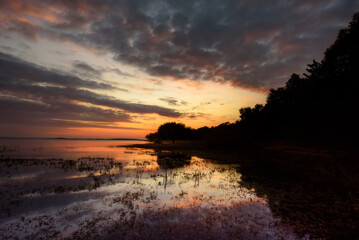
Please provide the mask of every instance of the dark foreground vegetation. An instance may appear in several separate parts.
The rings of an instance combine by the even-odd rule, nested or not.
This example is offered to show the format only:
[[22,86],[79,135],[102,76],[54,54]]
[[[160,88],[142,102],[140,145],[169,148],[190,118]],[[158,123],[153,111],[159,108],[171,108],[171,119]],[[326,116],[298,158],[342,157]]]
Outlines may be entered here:
[[359,104],[359,96],[358,92],[359,82],[359,12],[353,18],[348,27],[340,31],[334,44],[327,49],[321,62],[314,61],[308,65],[307,71],[302,77],[297,74],[291,76],[284,87],[270,90],[265,106],[257,104],[254,108],[248,107],[240,109],[240,120],[234,123],[224,123],[212,128],[205,127],[193,129],[179,123],[166,123],[160,126],[157,132],[148,134],[146,138],[151,141],[162,139],[172,140],[174,143],[176,139],[197,140],[204,140],[208,146],[229,147],[245,147],[256,142],[284,139],[296,140],[299,144],[303,143],[311,145],[323,145],[327,146],[342,145],[353,148],[357,148],[359,136],[359,115],[356,110]]

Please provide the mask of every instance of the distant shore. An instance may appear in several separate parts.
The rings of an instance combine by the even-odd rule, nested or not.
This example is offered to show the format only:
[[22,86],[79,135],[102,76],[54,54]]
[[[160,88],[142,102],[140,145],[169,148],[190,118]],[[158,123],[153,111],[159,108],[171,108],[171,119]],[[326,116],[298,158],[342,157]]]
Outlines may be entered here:
[[127,147],[133,147],[150,149],[161,150],[196,150],[200,149],[205,150],[207,149],[206,144],[204,141],[197,141],[183,140],[179,140],[174,143],[170,141],[164,141],[160,144],[147,141],[147,142],[139,144],[133,144],[125,146]]

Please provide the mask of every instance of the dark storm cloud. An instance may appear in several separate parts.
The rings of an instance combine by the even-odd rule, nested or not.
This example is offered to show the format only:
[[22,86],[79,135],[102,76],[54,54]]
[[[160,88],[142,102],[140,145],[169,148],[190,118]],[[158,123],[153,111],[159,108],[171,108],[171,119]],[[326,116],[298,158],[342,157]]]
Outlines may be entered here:
[[[239,1],[200,0],[190,1],[164,0],[148,1],[144,0],[130,1],[94,1],[27,1],[15,6],[13,1],[2,1],[3,13],[12,15],[1,26],[2,30],[18,32],[35,41],[39,36],[61,41],[65,40],[111,52],[115,55],[116,60],[137,66],[153,75],[223,82],[229,82],[235,86],[244,87],[257,90],[264,90],[284,84],[292,72],[302,72],[313,59],[321,59],[324,50],[333,42],[339,29],[346,26],[351,17],[359,7],[359,2],[355,0],[321,0],[251,1],[247,0]],[[14,16],[30,16],[44,19],[41,23],[36,24]],[[58,12],[44,12],[50,6],[62,10]]]
[[[182,115],[172,109],[152,105],[148,105],[128,102],[104,95],[95,93],[85,89],[104,90],[111,90],[115,89],[111,85],[90,81],[44,69],[6,54],[0,53],[0,98],[1,96],[0,112],[6,113],[0,119],[1,123],[8,123],[20,122],[24,123],[31,122],[41,124],[48,124],[52,123],[57,119],[72,121],[72,125],[84,125],[84,123],[74,123],[73,121],[87,121],[86,126],[94,126],[99,123],[131,122],[131,117],[129,113],[147,114],[153,113],[169,117],[178,117]],[[100,106],[106,107],[112,109],[104,109]]]

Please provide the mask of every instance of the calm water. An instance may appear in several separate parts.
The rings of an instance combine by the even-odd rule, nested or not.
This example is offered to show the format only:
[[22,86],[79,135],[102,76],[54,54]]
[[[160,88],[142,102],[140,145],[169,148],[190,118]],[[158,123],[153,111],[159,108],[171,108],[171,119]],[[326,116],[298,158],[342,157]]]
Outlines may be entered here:
[[122,145],[138,143],[131,141],[39,140],[7,140],[0,140],[0,191],[1,195],[0,224],[0,239],[67,239],[161,239],[165,238],[180,239],[299,239],[290,227],[281,223],[280,219],[273,216],[266,199],[257,196],[255,189],[244,188],[242,183],[241,166],[237,164],[219,164],[207,159],[164,151],[158,152],[143,149],[118,147]]

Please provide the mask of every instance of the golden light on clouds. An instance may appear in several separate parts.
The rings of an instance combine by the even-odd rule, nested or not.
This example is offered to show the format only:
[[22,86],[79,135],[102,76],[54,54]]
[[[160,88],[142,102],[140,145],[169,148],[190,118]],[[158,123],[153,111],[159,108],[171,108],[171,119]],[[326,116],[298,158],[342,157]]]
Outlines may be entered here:
[[[137,137],[142,138],[165,122],[181,122],[190,127],[215,126],[224,122],[233,122],[239,119],[239,108],[265,102],[265,96],[269,89],[283,85],[293,72],[304,72],[306,64],[313,59],[319,59],[324,49],[335,37],[337,28],[347,23],[349,14],[346,6],[339,4],[330,7],[343,14],[334,19],[326,6],[314,3],[308,4],[298,2],[274,7],[269,2],[260,8],[254,3],[246,3],[238,7],[236,2],[223,2],[216,12],[212,11],[213,3],[198,2],[198,8],[203,10],[204,15],[180,2],[152,1],[137,5],[127,2],[79,1],[35,1],[3,0],[0,6],[0,70],[1,86],[0,95],[6,117],[2,119],[0,130],[6,136],[42,136]],[[298,20],[305,18],[312,22],[323,22],[332,18],[327,28],[319,29]],[[308,16],[306,11],[297,11],[306,8],[321,8],[321,14]],[[284,23],[294,22],[299,32],[294,34],[291,26]],[[246,12],[258,12],[254,22]],[[270,9],[270,19],[267,12],[260,9]],[[277,21],[269,21],[274,15]],[[359,5],[353,3],[352,10]],[[314,34],[320,30],[322,34]]]

